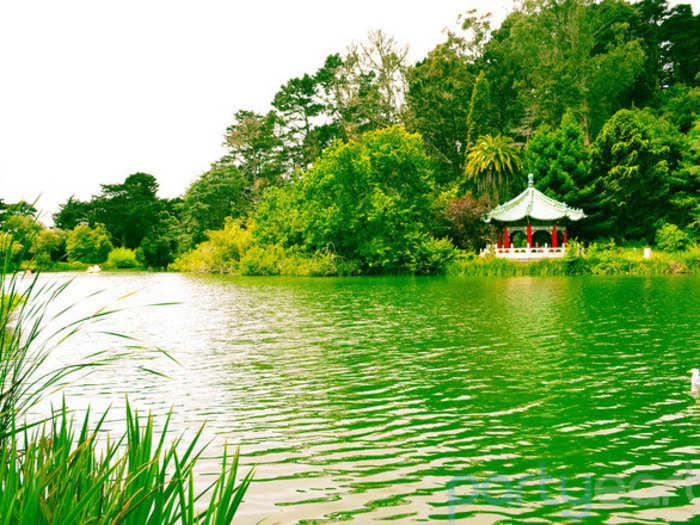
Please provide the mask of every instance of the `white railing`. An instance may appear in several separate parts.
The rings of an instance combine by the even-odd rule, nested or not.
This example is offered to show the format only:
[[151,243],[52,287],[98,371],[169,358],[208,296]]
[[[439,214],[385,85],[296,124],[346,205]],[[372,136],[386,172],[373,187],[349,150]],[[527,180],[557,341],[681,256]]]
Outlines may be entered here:
[[566,249],[565,247],[534,247],[530,248],[526,247],[518,248],[514,247],[508,248],[499,248],[495,245],[489,245],[481,252],[480,256],[492,255],[496,257],[509,259],[524,260],[547,258],[560,258],[564,256]]

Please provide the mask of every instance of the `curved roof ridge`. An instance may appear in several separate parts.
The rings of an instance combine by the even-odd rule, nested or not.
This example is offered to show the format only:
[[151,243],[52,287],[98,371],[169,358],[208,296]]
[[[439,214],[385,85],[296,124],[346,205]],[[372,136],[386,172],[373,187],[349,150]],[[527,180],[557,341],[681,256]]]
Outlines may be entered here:
[[494,220],[505,222],[513,222],[529,217],[537,220],[554,221],[565,217],[574,221],[587,217],[582,209],[570,207],[566,203],[558,201],[548,196],[534,187],[532,173],[528,178],[528,187],[517,196],[491,210],[484,219],[486,223]]

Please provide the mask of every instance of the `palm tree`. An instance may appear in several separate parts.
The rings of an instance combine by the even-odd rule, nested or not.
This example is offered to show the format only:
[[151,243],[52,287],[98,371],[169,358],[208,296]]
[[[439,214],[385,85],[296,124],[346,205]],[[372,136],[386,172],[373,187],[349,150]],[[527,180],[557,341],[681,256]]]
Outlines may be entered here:
[[468,179],[475,180],[478,191],[490,190],[498,202],[499,189],[507,189],[512,175],[520,168],[521,164],[518,148],[514,143],[511,138],[500,134],[493,136],[488,134],[479,137],[475,143],[469,149],[466,160],[465,173]]

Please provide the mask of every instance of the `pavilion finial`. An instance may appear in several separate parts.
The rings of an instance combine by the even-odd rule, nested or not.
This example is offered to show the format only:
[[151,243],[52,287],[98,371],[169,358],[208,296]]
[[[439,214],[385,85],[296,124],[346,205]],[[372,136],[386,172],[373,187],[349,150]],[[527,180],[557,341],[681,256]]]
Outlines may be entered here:
[[534,187],[534,175],[531,173],[529,173],[528,176],[528,187]]

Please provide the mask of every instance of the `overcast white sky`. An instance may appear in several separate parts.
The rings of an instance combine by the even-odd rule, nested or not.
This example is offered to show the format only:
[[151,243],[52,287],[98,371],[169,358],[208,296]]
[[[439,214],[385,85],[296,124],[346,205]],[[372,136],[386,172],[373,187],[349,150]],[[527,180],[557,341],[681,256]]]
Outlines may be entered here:
[[[31,201],[41,194],[39,204],[45,221],[72,193],[83,199],[97,192],[101,183],[118,182],[137,170],[153,174],[159,180],[161,196],[177,196],[222,153],[222,136],[236,109],[247,108],[264,111],[280,85],[293,76],[315,71],[329,53],[342,51],[350,41],[363,39],[369,30],[382,28],[402,42],[409,43],[411,60],[419,59],[443,38],[442,29],[454,25],[458,14],[472,8],[493,12],[499,22],[514,3],[510,0],[422,0],[358,0],[340,2],[329,0],[133,1],[11,0],[0,3],[0,198],[12,202],[22,199]],[[697,13],[700,0],[691,0]]]

